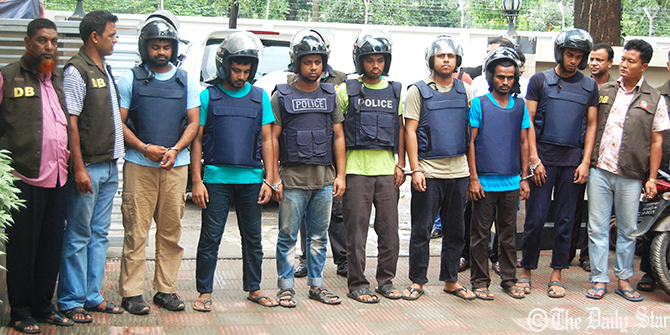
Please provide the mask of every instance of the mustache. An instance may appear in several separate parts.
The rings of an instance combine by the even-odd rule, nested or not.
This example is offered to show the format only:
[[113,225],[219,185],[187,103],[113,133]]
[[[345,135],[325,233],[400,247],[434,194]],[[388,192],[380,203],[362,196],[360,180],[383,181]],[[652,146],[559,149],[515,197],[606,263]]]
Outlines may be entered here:
[[49,54],[52,57],[44,57],[48,54],[40,54],[31,49],[27,49],[25,56],[32,68],[41,74],[52,73],[57,67],[58,57],[58,53]]

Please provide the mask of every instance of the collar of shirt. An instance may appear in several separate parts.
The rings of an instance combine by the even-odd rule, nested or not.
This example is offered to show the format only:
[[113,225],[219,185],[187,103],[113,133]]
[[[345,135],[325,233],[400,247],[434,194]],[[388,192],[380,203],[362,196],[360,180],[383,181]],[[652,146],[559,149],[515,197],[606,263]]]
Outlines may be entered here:
[[623,77],[620,77],[616,80],[619,91],[625,94],[629,94],[633,93],[637,88],[638,91],[641,85],[644,80],[644,76],[642,76],[635,86],[630,90],[627,91],[623,85],[624,81]]

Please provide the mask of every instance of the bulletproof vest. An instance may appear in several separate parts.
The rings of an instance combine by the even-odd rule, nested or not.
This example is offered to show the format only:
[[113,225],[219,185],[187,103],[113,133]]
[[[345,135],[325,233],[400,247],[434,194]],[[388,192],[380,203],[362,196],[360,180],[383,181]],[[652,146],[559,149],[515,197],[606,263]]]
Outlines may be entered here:
[[541,99],[538,104],[537,112],[534,120],[536,131],[537,142],[579,148],[583,147],[587,123],[588,104],[594,88],[593,79],[585,76],[580,72],[576,74],[581,80],[575,83],[570,83],[560,78],[553,68],[544,72],[544,80]]
[[479,97],[481,105],[481,115],[477,138],[475,140],[476,165],[478,174],[485,175],[517,175],[521,172],[520,159],[520,137],[525,105],[523,99],[510,97],[510,99],[514,99],[514,106],[510,109],[501,108],[490,100],[488,96]]
[[203,154],[205,165],[220,165],[262,168],[261,153],[261,135],[263,107],[262,102],[263,90],[252,85],[248,94],[240,98],[234,98],[225,93],[217,86],[209,86],[209,106],[203,132]]
[[337,98],[332,84],[321,83],[320,88],[312,92],[304,92],[293,88],[286,84],[278,84],[277,89],[279,100],[282,123],[282,133],[280,137],[280,160],[283,165],[331,165],[333,160],[333,123],[331,114],[334,110]]
[[468,147],[470,134],[468,112],[469,111],[467,94],[463,82],[457,79],[453,79],[453,88],[448,92],[439,92],[433,89],[422,80],[414,84],[419,90],[422,97],[421,114],[417,130],[418,154],[419,159],[432,159],[456,156],[466,154]]
[[345,140],[347,149],[373,149],[398,151],[399,127],[398,106],[400,102],[401,84],[397,82],[390,82],[386,89],[378,90],[366,88],[358,79],[351,79],[346,82],[347,91],[349,98],[348,111],[345,116],[344,125]]
[[181,69],[177,69],[176,74],[166,81],[161,81],[151,78],[144,67],[136,67],[132,69],[134,77],[133,81],[132,96],[128,117],[127,125],[142,142],[168,147],[174,146],[180,139],[182,127],[187,125],[187,73]]

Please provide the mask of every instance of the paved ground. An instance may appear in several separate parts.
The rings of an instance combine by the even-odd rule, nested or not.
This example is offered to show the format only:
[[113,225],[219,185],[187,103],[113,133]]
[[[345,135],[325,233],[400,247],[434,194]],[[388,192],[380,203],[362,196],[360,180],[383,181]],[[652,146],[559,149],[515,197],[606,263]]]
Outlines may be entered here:
[[[242,287],[242,266],[239,237],[235,216],[231,213],[219,254],[220,259],[216,270],[213,313],[194,312],[191,305],[197,297],[194,278],[196,250],[200,224],[199,209],[188,202],[183,224],[182,246],[186,249],[178,278],[177,292],[187,303],[186,311],[175,313],[157,309],[154,304],[148,316],[94,314],[93,324],[64,328],[42,325],[43,333],[50,334],[344,334],[424,334],[428,333],[529,334],[538,331],[560,334],[618,334],[625,332],[640,334],[670,334],[670,297],[661,290],[643,294],[645,300],[641,303],[631,303],[614,294],[615,286],[609,285],[610,292],[600,301],[585,298],[589,277],[578,265],[564,272],[564,280],[568,293],[564,299],[552,299],[546,296],[546,284],[549,280],[550,252],[543,250],[539,268],[534,275],[533,293],[522,300],[516,300],[504,294],[499,287],[499,277],[492,273],[494,301],[464,301],[442,292],[443,284],[438,281],[440,240],[431,241],[431,260],[428,276],[430,281],[425,287],[426,294],[417,301],[391,300],[382,298],[380,304],[368,305],[346,298],[346,279],[335,275],[335,267],[329,258],[324,271],[325,285],[344,299],[340,306],[328,306],[308,299],[305,279],[296,279],[298,307],[293,309],[261,307],[246,300]],[[277,233],[277,204],[266,206],[263,218],[264,252],[265,256],[262,286],[268,294],[276,294],[275,244]],[[118,285],[122,229],[117,198],[112,235],[112,243],[108,255],[105,280],[102,286],[103,295],[112,301],[119,302]],[[399,261],[395,284],[399,289],[408,285],[409,193],[407,183],[401,191],[400,214],[401,257]],[[147,248],[148,257],[144,298],[150,301],[154,293],[152,289],[154,246],[152,228]],[[375,287],[374,272],[376,262],[375,230],[369,229],[367,277]],[[6,325],[9,320],[7,303],[0,310],[0,325]],[[460,276],[460,282],[469,287],[469,270]],[[12,329],[0,326],[0,333],[15,334]],[[0,292],[0,299],[6,301],[6,290]],[[640,280],[639,273],[632,282]],[[518,221],[523,221],[523,210]]]

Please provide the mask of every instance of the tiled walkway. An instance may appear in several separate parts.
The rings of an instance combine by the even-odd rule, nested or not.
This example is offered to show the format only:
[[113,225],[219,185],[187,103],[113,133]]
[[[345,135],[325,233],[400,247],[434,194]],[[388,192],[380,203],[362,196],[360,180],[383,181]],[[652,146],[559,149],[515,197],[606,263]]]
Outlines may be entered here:
[[[438,282],[439,258],[432,257],[428,277],[432,281],[425,286],[426,294],[417,301],[391,300],[382,298],[379,304],[361,304],[346,297],[346,279],[335,275],[335,268],[329,258],[324,274],[327,287],[344,298],[340,306],[328,306],[308,299],[305,279],[296,279],[298,307],[293,309],[261,307],[246,300],[246,294],[242,290],[242,260],[219,260],[215,276],[212,313],[193,312],[192,303],[197,297],[194,278],[195,260],[183,260],[180,270],[177,287],[178,293],[188,304],[185,312],[168,312],[150,303],[152,310],[148,316],[94,314],[94,323],[65,328],[42,325],[43,334],[282,334],[290,335],[307,334],[431,334],[464,333],[495,334],[530,334],[543,328],[542,333],[565,334],[670,334],[670,296],[659,289],[651,293],[644,293],[644,303],[631,303],[614,294],[615,284],[608,286],[610,292],[600,301],[584,298],[588,282],[587,274],[577,265],[564,272],[564,281],[568,293],[564,299],[553,299],[546,296],[546,286],[549,276],[549,252],[544,252],[534,276],[533,293],[519,301],[504,294],[499,287],[499,277],[492,273],[494,301],[464,301],[442,292],[442,283]],[[112,301],[121,302],[118,293],[119,259],[108,259],[102,294]],[[262,287],[270,294],[276,294],[276,275],[274,259],[265,259]],[[401,256],[398,268],[398,277],[394,282],[398,289],[408,285],[408,259]],[[150,301],[153,294],[151,281],[154,262],[147,262],[145,298]],[[367,276],[374,284],[375,258],[369,257]],[[469,287],[469,270],[461,274],[460,282]],[[8,323],[8,315],[6,311],[2,316],[3,325]],[[1,333],[16,333],[9,328],[0,328]],[[640,276],[636,275],[633,279],[636,283]]]

